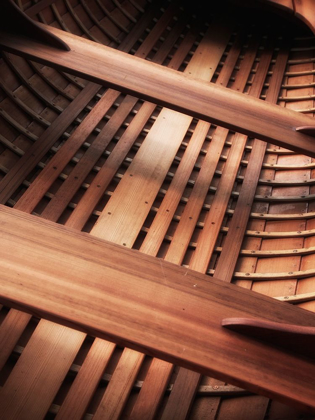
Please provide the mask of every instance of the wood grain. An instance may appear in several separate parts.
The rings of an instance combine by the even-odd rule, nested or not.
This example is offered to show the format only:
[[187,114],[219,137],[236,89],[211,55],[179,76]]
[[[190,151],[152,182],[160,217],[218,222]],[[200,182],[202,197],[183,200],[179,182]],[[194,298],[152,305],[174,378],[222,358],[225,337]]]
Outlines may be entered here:
[[194,79],[186,75],[110,48],[59,30],[54,28],[45,26],[47,30],[58,36],[70,45],[71,51],[67,52],[56,52],[53,48],[45,47],[34,41],[27,42],[20,37],[13,35],[9,37],[5,32],[0,32],[0,44],[4,49],[78,75],[99,83],[116,88],[124,92],[133,94],[156,103],[207,121],[213,122],[247,135],[315,157],[315,146],[313,138],[307,135],[296,132],[295,127],[309,125],[311,120],[308,116],[256,99],[217,85]]
[[11,305],[105,338],[110,338],[116,342],[177,363],[205,374],[211,375],[314,413],[315,407],[313,390],[314,386],[315,366],[308,360],[237,334],[221,329],[221,320],[226,317],[256,317],[275,322],[293,323],[304,326],[314,326],[315,315],[303,310],[217,280],[186,269],[125,248],[21,212],[1,206],[0,213],[2,253],[1,258],[1,301]]

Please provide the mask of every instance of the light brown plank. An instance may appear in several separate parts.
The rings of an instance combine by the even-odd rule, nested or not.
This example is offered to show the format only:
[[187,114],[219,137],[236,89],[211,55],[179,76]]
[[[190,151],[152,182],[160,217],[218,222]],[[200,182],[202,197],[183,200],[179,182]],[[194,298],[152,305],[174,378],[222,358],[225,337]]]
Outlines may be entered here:
[[[82,413],[84,413],[91,399],[93,392],[97,387],[106,367],[115,348],[115,344],[110,342],[98,339],[95,340],[80,369],[56,416],[56,420],[69,419],[69,418],[78,419],[82,417]],[[65,338],[68,339],[69,335]]]
[[58,53],[52,48],[42,46],[35,42],[27,42],[17,36],[8,36],[1,31],[0,38],[0,44],[4,49],[53,66],[59,69],[77,74],[96,82],[108,85],[128,93],[138,95],[143,98],[207,121],[214,122],[247,135],[261,139],[311,156],[315,156],[315,144],[312,137],[295,131],[295,127],[309,125],[312,120],[308,116],[291,111],[216,85],[196,80],[178,72],[143,60],[64,32],[51,27],[46,27],[49,31],[57,35],[70,46],[71,51],[63,53]]
[[186,269],[107,242],[53,223],[2,206],[0,211],[2,251],[1,258],[1,301],[66,324],[117,342],[182,365],[204,374],[211,375],[314,413],[315,407],[313,390],[315,373],[315,367],[312,362],[232,332],[225,331],[221,326],[222,317],[255,317],[277,322],[294,323],[298,325],[313,326],[315,319],[314,314],[217,280],[208,281],[208,277]]
[[[41,402],[51,400],[56,394],[62,383],[63,378],[59,374],[57,366],[67,364],[70,366],[77,352],[77,347],[80,347],[84,339],[84,335],[79,331],[71,330],[71,341],[67,340],[69,333],[69,328],[65,327],[49,322],[43,322],[37,326],[37,334],[40,334],[41,339],[36,342],[33,341],[28,344],[28,352],[23,352],[14,368],[15,375],[10,375],[2,389],[0,395],[0,405],[3,418],[10,419],[24,418],[33,419],[41,419],[46,415],[47,406]],[[49,357],[62,343],[63,349],[62,357],[56,362],[54,358]],[[32,357],[36,359],[36,363],[30,364],[27,360],[29,357],[31,351]],[[47,377],[47,372],[49,372],[49,387],[42,385]],[[22,399],[24,403],[23,405],[16,403]]]
[[125,348],[109,384],[93,418],[96,420],[118,420],[127,400],[140,368],[145,356],[144,354],[127,348]]

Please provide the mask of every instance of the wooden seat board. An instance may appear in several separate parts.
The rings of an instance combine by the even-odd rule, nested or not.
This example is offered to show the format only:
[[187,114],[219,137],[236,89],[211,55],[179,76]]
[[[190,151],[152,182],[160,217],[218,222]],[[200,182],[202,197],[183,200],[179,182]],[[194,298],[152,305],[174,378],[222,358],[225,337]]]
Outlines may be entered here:
[[[105,84],[131,94],[139,95],[143,98],[208,121],[217,123],[240,132],[308,155],[315,156],[315,148],[313,138],[295,131],[295,127],[309,125],[310,120],[308,116],[270,104],[255,98],[246,97],[242,94],[222,87],[197,80],[180,73],[140,59],[50,27],[46,29],[62,38],[70,46],[71,51],[57,54],[53,48],[44,47],[34,42],[25,43],[19,37],[13,36],[8,38],[5,33],[1,33],[0,40],[0,45],[5,49],[54,66],[60,69],[81,75],[93,81]],[[232,102],[234,107],[229,106]]]
[[[210,282],[206,276],[195,272],[116,245],[24,213],[1,206],[1,236],[4,251],[1,255],[1,301],[80,328],[93,335],[110,337],[121,344],[130,344],[134,347],[205,374],[212,375],[247,388],[255,392],[271,396],[302,409],[315,412],[313,393],[314,379],[314,366],[312,362],[248,338],[224,331],[221,327],[221,317],[256,317],[268,320],[308,326],[314,326],[314,314],[217,280],[213,278]],[[153,340],[158,331],[159,341]]]

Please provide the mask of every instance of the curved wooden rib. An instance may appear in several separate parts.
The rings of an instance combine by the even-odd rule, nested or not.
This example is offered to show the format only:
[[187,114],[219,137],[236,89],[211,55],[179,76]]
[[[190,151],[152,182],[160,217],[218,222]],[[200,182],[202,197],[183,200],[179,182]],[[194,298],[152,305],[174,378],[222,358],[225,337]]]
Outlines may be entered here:
[[11,0],[2,0],[0,17],[1,27],[9,32],[19,33],[27,38],[30,37],[34,38],[49,45],[62,50],[69,51],[70,49],[68,45],[62,40],[57,37],[56,35],[52,34],[44,28],[41,27],[35,22],[22,12],[20,8]]
[[285,324],[257,319],[243,318],[227,318],[222,320],[222,326],[233,331],[253,337],[263,341],[311,358],[315,358],[315,327],[308,327],[290,324]]

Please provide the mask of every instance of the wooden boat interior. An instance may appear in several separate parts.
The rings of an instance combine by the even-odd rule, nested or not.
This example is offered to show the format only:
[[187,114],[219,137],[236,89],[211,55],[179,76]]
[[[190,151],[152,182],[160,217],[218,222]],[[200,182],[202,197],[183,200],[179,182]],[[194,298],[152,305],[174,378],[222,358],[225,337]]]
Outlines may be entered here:
[[315,413],[315,141],[315,0],[231,0],[202,2],[164,0],[3,0],[0,11],[0,412],[3,420],[79,419],[182,420],[313,420]]

